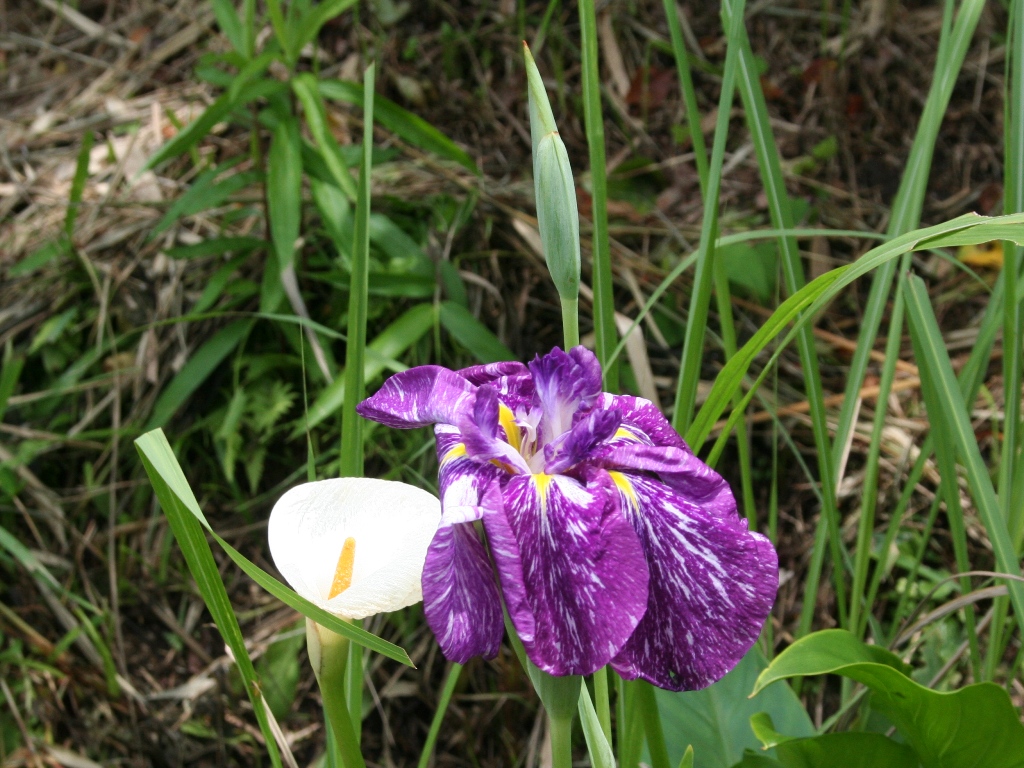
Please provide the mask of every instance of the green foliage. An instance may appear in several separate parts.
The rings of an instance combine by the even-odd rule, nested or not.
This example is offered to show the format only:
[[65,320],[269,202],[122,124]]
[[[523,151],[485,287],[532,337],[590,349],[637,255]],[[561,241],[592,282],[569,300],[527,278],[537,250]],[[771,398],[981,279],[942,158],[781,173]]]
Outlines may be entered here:
[[[894,654],[882,648],[865,644],[845,630],[826,630],[809,635],[787,648],[760,674],[753,689],[755,694],[786,678],[827,674],[838,674],[864,684],[872,691],[871,707],[891,720],[924,768],[1013,768],[1024,764],[1024,727],[1004,688],[991,683],[977,683],[952,692],[937,692],[915,683],[909,675],[909,667]],[[813,755],[824,752],[825,742],[812,746],[808,743],[794,749],[793,761],[779,759],[785,765],[804,766]],[[869,746],[880,755],[890,752],[891,765],[914,765],[907,755],[899,759],[900,749],[874,744]],[[781,744],[771,723],[761,720],[760,735]],[[835,762],[828,765],[854,765]]]
[[656,691],[670,761],[675,764],[683,757],[687,748],[692,745],[695,768],[729,768],[742,758],[744,749],[760,747],[760,743],[748,723],[750,716],[766,711],[786,731],[799,736],[812,736],[814,729],[801,702],[788,686],[784,685],[761,692],[751,698],[747,698],[758,676],[768,663],[756,648],[745,656],[738,666],[718,682],[703,690],[678,693]]

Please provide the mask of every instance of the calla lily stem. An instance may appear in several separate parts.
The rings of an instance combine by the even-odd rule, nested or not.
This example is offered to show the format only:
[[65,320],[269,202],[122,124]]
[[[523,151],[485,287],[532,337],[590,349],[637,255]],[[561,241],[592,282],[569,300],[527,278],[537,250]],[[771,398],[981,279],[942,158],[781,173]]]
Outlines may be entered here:
[[307,618],[307,646],[310,660],[320,687],[324,711],[334,737],[332,745],[344,768],[366,768],[364,763],[346,699],[345,673],[348,659],[349,643],[347,639]]

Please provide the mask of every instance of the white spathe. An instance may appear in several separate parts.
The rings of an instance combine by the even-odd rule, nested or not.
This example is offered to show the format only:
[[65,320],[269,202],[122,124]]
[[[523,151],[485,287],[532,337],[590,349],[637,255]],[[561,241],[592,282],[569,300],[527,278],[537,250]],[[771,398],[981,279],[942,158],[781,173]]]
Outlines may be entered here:
[[[299,485],[285,493],[273,507],[269,522],[268,536],[272,558],[281,574],[298,594],[329,612],[346,619],[359,619],[408,606],[422,600],[421,577],[427,549],[441,519],[440,501],[427,491],[400,482],[366,478],[337,478]],[[348,538],[355,540],[350,585],[334,598],[329,597],[343,547]]]

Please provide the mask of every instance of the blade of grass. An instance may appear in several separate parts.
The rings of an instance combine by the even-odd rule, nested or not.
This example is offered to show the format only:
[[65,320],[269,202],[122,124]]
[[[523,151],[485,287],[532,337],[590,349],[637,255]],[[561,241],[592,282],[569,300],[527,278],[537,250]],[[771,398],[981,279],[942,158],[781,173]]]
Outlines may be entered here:
[[[272,595],[314,621],[360,645],[408,666],[413,666],[408,654],[401,648],[363,630],[314,605],[274,578],[243,556],[213,530],[202,511],[162,430],[156,429],[143,435],[134,441],[164,511],[173,525],[180,525],[185,537],[182,548],[190,568],[201,589],[209,587],[216,605],[210,608],[215,620],[223,608],[222,602],[227,600],[226,592],[222,595],[218,594],[216,585],[209,582],[210,577],[221,580],[202,529],[208,532],[235,563],[260,586]],[[206,555],[213,575],[207,571]],[[193,570],[193,561],[200,570]],[[192,527],[190,519],[199,524]],[[232,612],[231,619],[237,623]],[[231,611],[229,602],[226,610]]]
[[677,74],[686,112],[687,123],[694,152],[701,192],[705,193],[709,173],[707,154],[690,66],[679,19],[675,0],[663,0],[664,9],[669,30],[673,53],[676,64]]
[[342,409],[341,451],[339,471],[342,477],[357,477],[363,474],[362,424],[355,407],[363,398],[365,385],[364,376],[366,336],[369,248],[370,186],[372,163],[375,64],[371,63],[364,74],[364,115],[363,154],[358,184],[353,245],[347,333],[344,402]]
[[69,201],[65,216],[64,231],[69,241],[73,239],[75,225],[88,176],[88,171],[90,156],[94,141],[94,135],[92,131],[86,131],[82,139],[82,144],[77,158],[76,167],[69,194]]
[[427,737],[422,750],[418,764],[418,768],[427,768],[434,751],[436,742],[442,723],[460,676],[463,666],[457,663],[451,662],[449,666],[444,685],[437,703]]
[[335,184],[343,191],[350,200],[356,200],[357,196],[356,184],[341,156],[341,149],[328,127],[325,109],[316,78],[310,73],[303,73],[292,79],[292,88],[302,105],[306,118],[306,122],[322,157],[330,172]]
[[[1021,576],[1020,566],[985,463],[976,440],[973,428],[923,282],[917,276],[907,275],[907,309],[915,355],[922,370],[922,382],[928,381],[928,386],[933,388],[935,401],[938,405],[938,413],[929,413],[930,421],[943,420],[945,428],[952,437],[965,468],[975,505],[991,543],[998,570],[1013,576]],[[1024,616],[1024,584],[1016,580],[1006,580],[1016,616]]]
[[578,4],[581,40],[581,61],[584,117],[589,154],[592,206],[592,268],[594,324],[597,357],[602,365],[605,391],[618,392],[619,369],[611,354],[618,338],[614,316],[613,279],[608,228],[607,207],[606,156],[603,113],[601,103],[598,61],[598,42],[595,0],[581,0]]
[[[278,768],[282,765],[280,754],[263,704],[260,682],[250,657],[236,616],[199,520],[198,507],[176,460],[161,430],[139,437],[136,443],[142,461],[154,490],[206,605],[224,641],[231,651],[242,678],[273,765]],[[188,492],[182,497],[182,487]]]
[[[806,595],[817,595],[823,559],[820,549],[827,538],[833,564],[840,627],[847,627],[844,573],[843,574],[835,473],[831,460],[832,451],[821,379],[812,326],[807,323],[798,333],[797,344],[806,387],[819,470],[823,505],[821,531],[816,537],[816,550],[807,577]],[[745,108],[746,122],[752,138],[773,227],[782,230],[790,229],[793,224],[789,198],[757,66],[745,28],[741,27],[738,41],[738,88]],[[777,241],[780,253],[786,292],[791,296],[804,286],[805,280],[798,245],[794,237],[780,237]],[[801,637],[809,631],[816,600],[803,600],[801,618],[796,637]],[[721,7],[726,24],[732,19],[732,4],[724,1]]]
[[283,272],[294,265],[296,243],[299,237],[301,222],[301,199],[302,177],[301,142],[298,120],[290,115],[279,121],[274,130],[268,157],[266,190],[270,231],[279,271]]
[[742,28],[745,0],[736,0],[731,21],[727,28],[728,44],[710,165],[708,183],[703,197],[704,211],[692,292],[686,326],[682,357],[672,423],[678,433],[685,433],[691,425],[704,348],[706,325],[712,290],[715,243],[718,233],[718,202],[729,119],[734,98],[740,47],[738,43]]

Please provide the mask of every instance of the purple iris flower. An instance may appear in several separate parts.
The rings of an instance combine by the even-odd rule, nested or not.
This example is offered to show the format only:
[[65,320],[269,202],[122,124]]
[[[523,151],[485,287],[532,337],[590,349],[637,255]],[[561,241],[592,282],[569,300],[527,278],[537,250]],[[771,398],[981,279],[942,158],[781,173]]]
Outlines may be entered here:
[[[448,659],[462,663],[474,656],[495,657],[504,631],[502,600],[532,662],[552,675],[590,674],[609,663],[624,679],[642,678],[668,690],[699,690],[724,676],[753,645],[774,601],[778,584],[777,554],[765,536],[749,531],[726,481],[694,455],[651,401],[601,392],[601,367],[593,354],[581,346],[565,352],[558,348],[526,365],[512,361],[454,371],[436,366],[416,367],[390,377],[376,394],[357,406],[360,415],[391,427],[409,428],[435,424],[443,518],[428,550],[422,580],[426,618]],[[475,521],[481,521],[490,554],[484,544]]]

